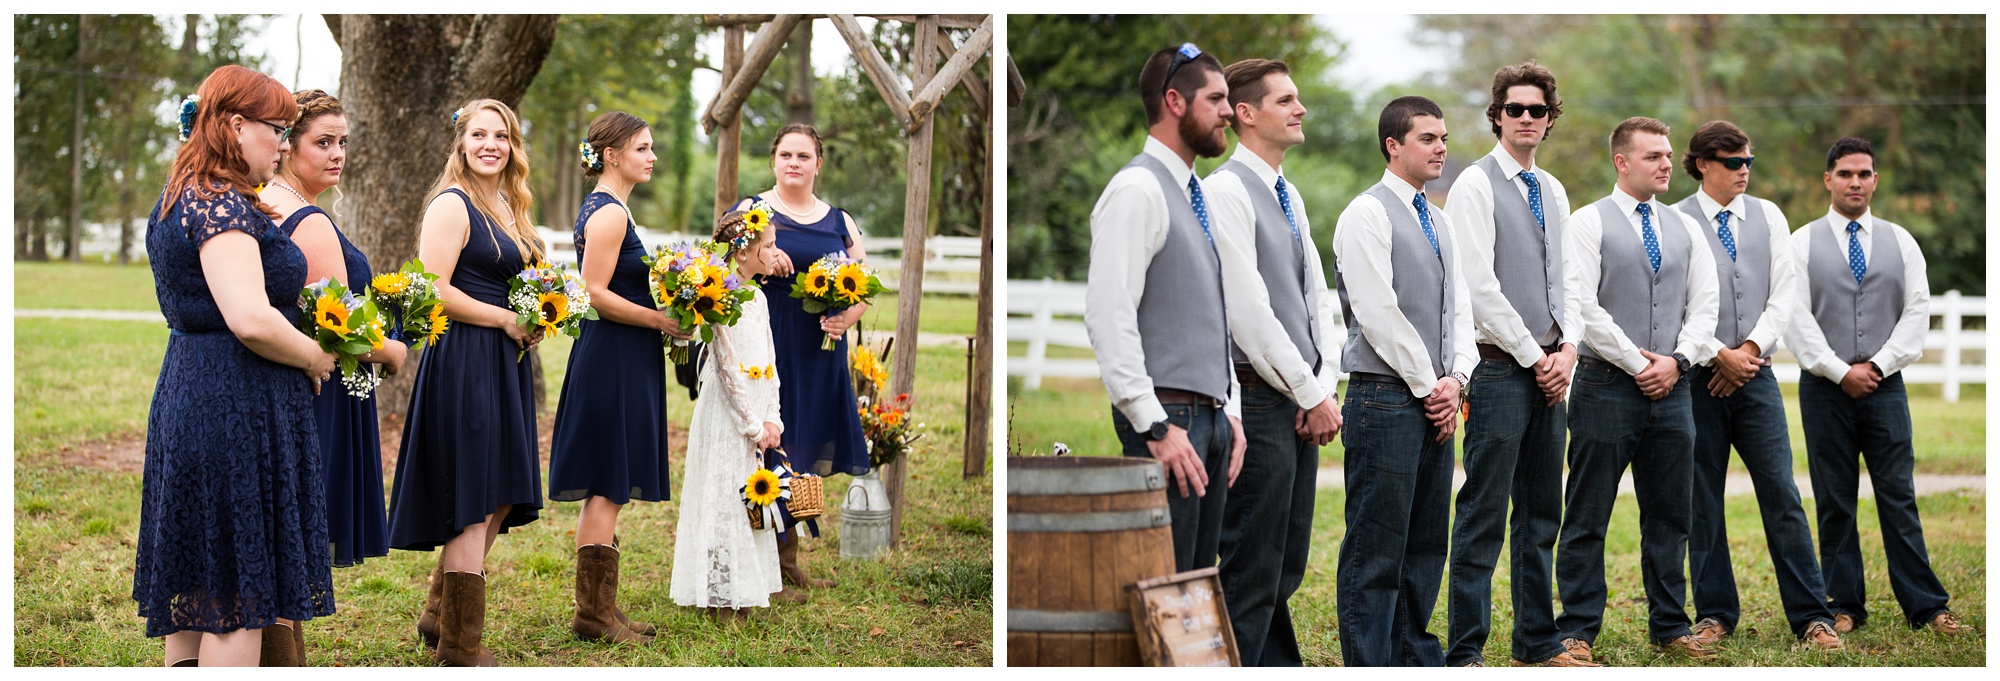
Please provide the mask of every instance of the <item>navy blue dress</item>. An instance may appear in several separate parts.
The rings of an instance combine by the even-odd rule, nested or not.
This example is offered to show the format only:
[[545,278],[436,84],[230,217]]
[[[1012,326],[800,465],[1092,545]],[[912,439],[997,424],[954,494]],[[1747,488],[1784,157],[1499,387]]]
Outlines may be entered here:
[[[820,315],[806,313],[802,301],[790,296],[795,276],[765,277],[762,287],[768,302],[780,385],[781,410],[786,420],[782,441],[795,470],[826,476],[835,474],[864,475],[870,468],[849,371],[847,339],[840,339],[833,350],[821,350],[825,334],[820,328]],[[834,207],[820,220],[808,225],[799,224],[781,212],[773,211],[777,246],[789,256],[796,271],[804,271],[827,253],[845,253],[851,242],[843,211]]]
[[149,220],[147,242],[160,308],[171,330],[148,418],[133,596],[150,638],[183,631],[218,633],[269,626],[275,618],[305,620],[334,613],[322,477],[309,378],[300,370],[265,359],[248,349],[227,327],[205,279],[199,249],[209,238],[234,229],[257,238],[268,303],[295,323],[307,265],[301,250],[250,200],[232,190],[214,199],[199,199],[190,188],[163,215],[158,203]]
[[[348,567],[362,563],[366,557],[387,556],[385,508],[377,408],[373,391],[365,398],[353,398],[337,380],[329,380],[313,403],[319,431],[319,446],[325,474],[328,531],[332,546],[333,567]],[[343,284],[357,290],[369,284],[373,274],[365,255],[334,225],[334,230],[341,246],[347,277]],[[307,216],[326,213],[316,206],[309,205],[288,216],[278,229],[289,237]]]
[[[542,503],[531,361],[515,359],[521,348],[500,329],[453,321],[445,334],[422,353],[400,446],[391,501],[389,546],[401,550],[431,550],[458,536],[464,528],[482,522],[502,505],[512,505],[509,515],[499,519],[499,533],[537,520]],[[458,189],[445,190],[465,202],[470,221],[469,234],[450,279],[450,284],[477,301],[505,308],[509,281],[525,268],[522,252]]]
[[[592,496],[604,496],[621,505],[633,499],[658,502],[670,498],[668,421],[666,415],[666,362],[661,331],[605,320],[581,320],[581,334],[571,351],[553,427],[548,498],[555,501],[580,501]],[[628,214],[627,232],[618,247],[618,260],[607,286],[613,294],[642,307],[654,309],[646,266],[641,259],[646,251]],[[595,191],[585,197],[575,224],[574,242],[580,263],[585,256],[585,224],[602,206],[620,205],[612,195]]]

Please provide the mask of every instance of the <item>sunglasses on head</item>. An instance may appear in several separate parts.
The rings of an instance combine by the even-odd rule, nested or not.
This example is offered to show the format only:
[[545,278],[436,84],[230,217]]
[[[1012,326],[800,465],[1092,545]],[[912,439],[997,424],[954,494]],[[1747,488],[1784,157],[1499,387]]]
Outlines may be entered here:
[[1198,58],[1202,54],[1201,50],[1192,43],[1183,43],[1178,49],[1176,54],[1167,70],[1165,78],[1162,83],[1163,89],[1168,88],[1176,72],[1181,66]]
[[1508,117],[1520,117],[1524,112],[1534,119],[1540,119],[1546,117],[1550,110],[1548,105],[1525,105],[1513,103],[1503,104],[1503,109]]
[[1723,165],[1727,170],[1734,171],[1751,166],[1754,160],[1754,156],[1745,156],[1741,157],[1712,157],[1710,160],[1717,162]]

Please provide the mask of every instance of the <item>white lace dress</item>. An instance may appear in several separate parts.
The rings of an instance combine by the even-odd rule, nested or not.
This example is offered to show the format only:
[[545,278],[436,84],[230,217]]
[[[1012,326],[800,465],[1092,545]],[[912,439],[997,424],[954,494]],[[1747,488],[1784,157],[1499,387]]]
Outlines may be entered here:
[[749,475],[761,466],[760,452],[755,443],[765,421],[781,425],[778,378],[768,370],[775,358],[766,302],[761,291],[746,304],[735,326],[718,328],[700,377],[700,388],[690,429],[690,442],[682,482],[670,594],[675,603],[682,606],[736,608],[768,606],[770,594],[782,590],[775,533],[770,528],[752,531],[740,491]]

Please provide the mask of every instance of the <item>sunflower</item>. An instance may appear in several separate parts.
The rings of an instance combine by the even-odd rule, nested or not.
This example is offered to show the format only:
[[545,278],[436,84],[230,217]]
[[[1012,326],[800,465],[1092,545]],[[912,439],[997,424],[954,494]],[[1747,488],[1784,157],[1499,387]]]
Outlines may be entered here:
[[780,497],[780,481],[777,475],[767,469],[760,468],[749,476],[744,487],[745,501],[758,506],[764,506],[776,502]]
[[743,218],[744,227],[743,232],[749,234],[758,234],[770,225],[770,215],[763,205],[759,204],[746,212]]
[[887,427],[894,428],[902,423],[904,416],[901,411],[892,410],[886,412],[881,415],[881,420]]
[[428,316],[429,332],[425,338],[425,343],[435,343],[445,332],[450,321],[443,312],[443,305],[439,304],[431,308]]
[[383,295],[392,296],[402,293],[408,286],[408,279],[402,273],[389,273],[375,276],[371,281],[370,286],[375,292]]
[[726,280],[722,277],[711,275],[697,290],[697,296],[719,300],[728,293]]
[[826,269],[815,264],[806,274],[804,285],[806,291],[815,296],[822,296],[826,294],[831,284],[831,274]]
[[868,286],[866,270],[859,263],[850,263],[840,267],[835,280],[837,296],[846,300],[850,304],[858,303],[866,293]]
[[556,332],[562,321],[568,316],[569,298],[560,291],[553,291],[539,294],[539,314],[536,323],[544,328],[545,332],[552,334]]
[[717,312],[720,301],[715,298],[704,296],[697,296],[689,305],[694,326],[699,326],[710,322],[707,315]]
[[379,318],[370,322],[366,328],[368,332],[364,335],[374,350],[378,350],[382,349],[385,338],[383,323]]
[[327,293],[318,297],[315,302],[314,319],[318,326],[344,336],[352,332],[346,325],[351,313],[338,296]]

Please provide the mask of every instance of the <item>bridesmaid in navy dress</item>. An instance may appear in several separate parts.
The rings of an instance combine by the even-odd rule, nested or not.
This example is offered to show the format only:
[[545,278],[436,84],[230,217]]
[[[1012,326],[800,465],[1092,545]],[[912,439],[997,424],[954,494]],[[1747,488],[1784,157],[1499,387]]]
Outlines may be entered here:
[[183,110],[182,139],[168,183],[148,222],[147,244],[160,305],[171,331],[148,419],[139,528],[132,593],[148,637],[165,637],[165,663],[171,666],[256,666],[265,631],[278,618],[301,620],[332,614],[334,608],[312,394],[334,369],[334,359],[296,327],[307,262],[252,189],[275,173],[297,105],[277,80],[230,64],[211,72]]
[[[358,291],[373,277],[367,259],[311,200],[339,183],[348,137],[346,121],[340,103],[320,89],[294,92],[300,113],[291,126],[290,145],[276,177],[261,191],[261,197],[283,217],[278,229],[289,236],[306,256],[308,283],[330,278]],[[349,567],[388,553],[377,412],[373,393],[361,398],[352,397],[343,386],[330,385],[314,399],[326,493],[326,512],[334,567]],[[281,618],[276,625],[292,629],[289,637],[277,636],[274,629],[264,639],[260,666],[298,666],[304,663],[303,631],[296,623]],[[389,338],[380,349],[363,356],[361,361],[379,363],[389,375],[399,371],[407,354],[406,344]]]
[[[867,304],[852,306],[836,314],[816,315],[805,312],[801,301],[790,296],[796,269],[807,267],[830,252],[844,252],[857,262],[866,259],[859,230],[851,215],[816,198],[813,190],[823,157],[822,141],[813,126],[793,123],[781,129],[771,144],[776,187],[756,196],[775,209],[776,242],[782,252],[776,276],[765,278],[762,289],[768,301],[779,375],[782,412],[787,416],[783,444],[794,469],[826,476],[837,474],[865,475],[870,468],[849,371],[846,332],[866,313]],[[780,541],[780,557],[785,583],[804,588],[831,588],[834,580],[811,578],[800,555],[795,531]],[[828,334],[840,338],[833,351],[822,350],[822,341]],[[747,208],[752,201],[746,198],[737,208]]]
[[417,629],[438,660],[451,666],[493,666],[496,660],[480,643],[485,619],[486,586],[484,560],[498,534],[538,519],[541,497],[531,363],[516,356],[541,341],[540,331],[519,325],[505,301],[509,280],[543,255],[543,245],[533,231],[526,151],[517,115],[498,100],[476,99],[454,114],[455,145],[432,192],[419,237],[419,256],[437,280],[451,328],[420,359],[403,434],[390,507],[390,547],[402,550],[443,550]]
[[588,640],[647,643],[656,627],[628,619],[617,604],[620,556],[615,534],[618,511],[633,499],[656,502],[670,499],[668,456],[671,448],[666,413],[666,363],[661,333],[681,335],[677,323],[654,306],[642,257],[646,252],[624,201],[639,183],[650,181],[656,156],[647,123],[629,113],[614,111],[597,116],[588,127],[587,149],[579,150],[585,176],[600,179],[593,192],[585,196],[575,224],[574,241],[589,295],[600,319],[581,321],[581,334],[571,351],[553,427],[549,491],[551,501],[584,501],[576,533],[576,559],[574,633]]

